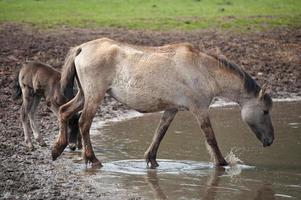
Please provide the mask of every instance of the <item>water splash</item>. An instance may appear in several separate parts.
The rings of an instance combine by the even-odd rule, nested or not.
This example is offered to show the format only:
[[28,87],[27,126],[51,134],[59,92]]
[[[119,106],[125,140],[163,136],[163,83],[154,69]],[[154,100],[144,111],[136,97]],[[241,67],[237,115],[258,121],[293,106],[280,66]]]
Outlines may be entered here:
[[227,154],[225,158],[229,165],[230,166],[225,167],[225,170],[227,174],[231,177],[237,176],[237,175],[241,174],[242,170],[241,164],[244,164],[244,162],[236,155],[238,150],[233,148],[232,148],[228,154]]
[[234,152],[236,151],[237,153],[237,150],[233,148],[232,148],[228,154],[227,154],[225,158],[229,165],[230,166],[234,166],[238,164],[244,164],[244,163],[241,159],[236,156]]

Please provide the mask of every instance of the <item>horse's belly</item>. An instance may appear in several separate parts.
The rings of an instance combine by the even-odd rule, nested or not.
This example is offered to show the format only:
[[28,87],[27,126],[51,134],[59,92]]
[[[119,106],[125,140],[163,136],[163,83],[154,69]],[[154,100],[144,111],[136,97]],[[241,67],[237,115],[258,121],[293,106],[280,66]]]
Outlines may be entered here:
[[127,87],[113,87],[108,90],[108,94],[115,98],[118,101],[130,107],[131,108],[140,112],[154,112],[169,109],[167,108],[179,107],[175,101],[165,97],[166,96],[160,95],[160,91],[152,90],[149,88],[136,88],[129,86]]

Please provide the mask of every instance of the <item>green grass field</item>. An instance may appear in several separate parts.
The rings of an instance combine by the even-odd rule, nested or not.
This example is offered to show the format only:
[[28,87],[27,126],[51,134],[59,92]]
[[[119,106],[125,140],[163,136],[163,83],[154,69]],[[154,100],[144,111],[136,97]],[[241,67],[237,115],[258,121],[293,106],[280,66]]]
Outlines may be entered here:
[[88,0],[84,1],[78,0],[0,0],[0,23],[9,22],[31,24],[43,28],[53,28],[61,26],[89,28],[108,27],[120,27],[134,29],[168,30],[172,29],[187,30],[209,28],[242,30],[256,30],[264,28],[269,28],[277,26],[301,27],[301,0],[106,0]]

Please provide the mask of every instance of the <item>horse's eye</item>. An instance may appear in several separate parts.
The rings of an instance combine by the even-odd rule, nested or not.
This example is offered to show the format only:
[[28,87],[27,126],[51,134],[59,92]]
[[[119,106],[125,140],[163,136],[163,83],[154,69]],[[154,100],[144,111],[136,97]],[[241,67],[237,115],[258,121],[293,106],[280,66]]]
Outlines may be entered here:
[[269,113],[269,111],[267,110],[265,110],[263,111],[264,115],[270,114]]

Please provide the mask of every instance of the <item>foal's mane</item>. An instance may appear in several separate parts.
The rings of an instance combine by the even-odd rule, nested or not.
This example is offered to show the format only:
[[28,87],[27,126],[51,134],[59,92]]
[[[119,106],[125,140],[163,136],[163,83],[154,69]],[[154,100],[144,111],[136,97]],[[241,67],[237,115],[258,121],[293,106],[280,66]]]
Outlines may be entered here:
[[257,96],[261,88],[258,85],[251,76],[240,67],[239,66],[223,57],[217,55],[211,54],[209,55],[213,57],[213,58],[217,60],[218,64],[218,67],[222,68],[236,75],[243,81],[244,87],[247,93],[252,93]]

